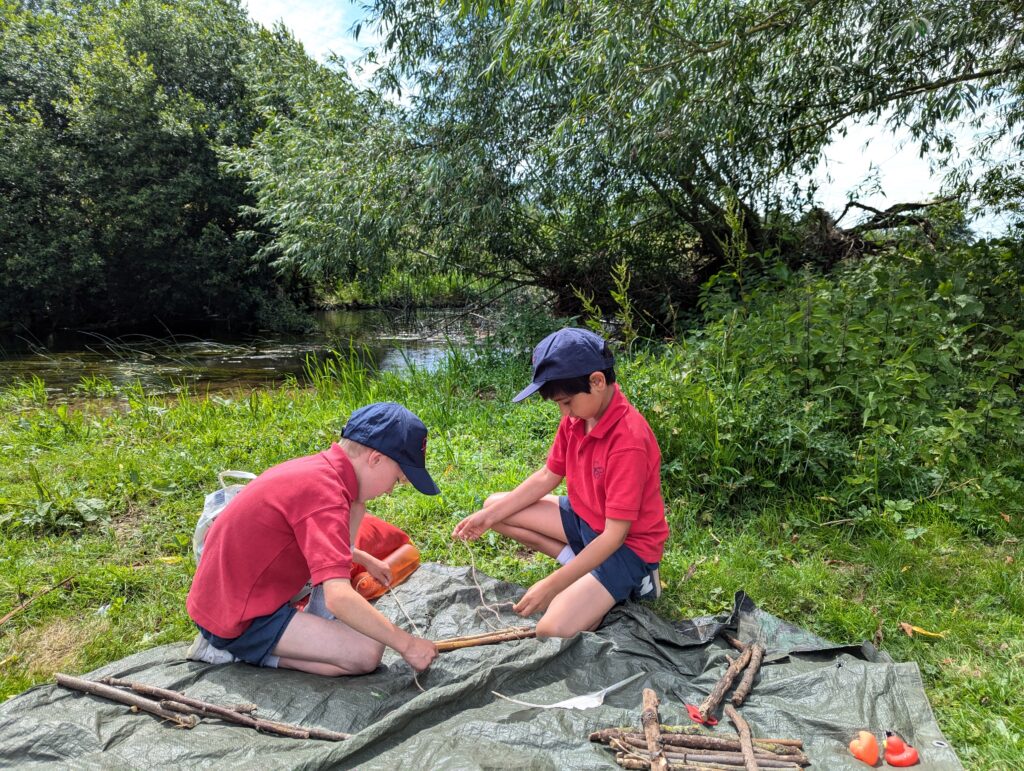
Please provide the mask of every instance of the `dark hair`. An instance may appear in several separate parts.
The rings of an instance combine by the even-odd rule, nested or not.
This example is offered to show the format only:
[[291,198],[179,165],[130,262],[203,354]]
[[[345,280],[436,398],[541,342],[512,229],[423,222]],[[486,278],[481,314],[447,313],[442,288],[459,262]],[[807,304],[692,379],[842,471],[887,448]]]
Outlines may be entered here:
[[[591,393],[590,374],[573,377],[547,381],[540,387],[539,392],[542,398],[550,400],[558,396],[566,396],[570,397],[580,393]],[[615,375],[614,366],[604,370],[600,370],[605,377],[606,382],[610,385],[615,383]]]

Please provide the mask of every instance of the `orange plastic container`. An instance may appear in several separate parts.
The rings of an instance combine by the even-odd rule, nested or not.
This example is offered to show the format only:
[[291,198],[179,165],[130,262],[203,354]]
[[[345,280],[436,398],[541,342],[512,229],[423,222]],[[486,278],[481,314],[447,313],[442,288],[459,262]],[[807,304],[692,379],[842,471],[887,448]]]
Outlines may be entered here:
[[[420,565],[420,555],[416,547],[411,543],[406,543],[382,559],[391,568],[392,576],[391,587],[396,586],[406,580]],[[383,595],[389,587],[383,585],[374,578],[367,572],[361,572],[353,582],[353,586],[359,594],[368,600],[373,600]]]

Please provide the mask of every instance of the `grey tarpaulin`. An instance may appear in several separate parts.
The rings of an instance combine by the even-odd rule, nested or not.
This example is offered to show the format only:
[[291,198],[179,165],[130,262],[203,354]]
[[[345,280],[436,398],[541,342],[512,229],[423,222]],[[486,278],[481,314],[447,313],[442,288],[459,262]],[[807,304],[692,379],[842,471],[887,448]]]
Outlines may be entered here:
[[[963,769],[937,727],[915,664],[897,664],[870,646],[836,646],[765,613],[740,592],[731,614],[670,624],[642,605],[625,605],[613,611],[600,631],[567,640],[526,640],[443,653],[416,686],[409,667],[389,650],[381,668],[366,677],[331,679],[289,671],[261,670],[242,664],[211,666],[184,660],[185,644],[167,645],[120,660],[91,673],[87,677],[117,676],[177,690],[217,703],[255,702],[262,717],[356,734],[351,740],[338,743],[280,738],[206,719],[193,730],[174,729],[147,715],[130,713],[125,706],[50,685],[36,687],[0,706],[0,766],[63,765],[77,768],[200,767],[412,769],[572,769],[617,768],[608,750],[587,740],[593,729],[638,723],[642,688],[653,688],[660,696],[663,723],[688,723],[684,703],[698,704],[720,677],[729,648],[716,636],[723,628],[733,628],[741,639],[761,639],[770,651],[758,683],[742,711],[756,735],[802,738],[815,767],[837,771],[865,768],[847,754],[846,744],[860,729],[897,731],[922,752],[922,769]],[[405,609],[430,639],[445,638],[523,622],[505,606],[500,620],[479,610],[480,597],[470,569],[427,564],[395,591]],[[544,705],[600,689],[638,672],[646,673],[605,698],[603,706],[583,711],[525,708],[494,697],[493,691]],[[523,588],[478,576],[489,604],[518,599]],[[377,605],[386,615],[407,625],[393,598],[385,596]]]

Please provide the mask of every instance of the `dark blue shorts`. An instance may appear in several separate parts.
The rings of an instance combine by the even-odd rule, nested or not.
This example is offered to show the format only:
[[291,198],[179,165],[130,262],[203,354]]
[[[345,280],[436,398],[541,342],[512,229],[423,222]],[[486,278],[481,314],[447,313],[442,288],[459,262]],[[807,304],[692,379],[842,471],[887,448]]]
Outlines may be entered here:
[[222,638],[197,625],[203,637],[216,648],[229,651],[237,658],[250,664],[263,665],[279,641],[296,611],[291,605],[285,604],[274,613],[253,619],[252,624],[237,638]]
[[[651,577],[652,572],[657,569],[660,563],[646,563],[629,547],[623,545],[591,572],[613,597],[617,603],[626,599],[653,599],[655,595]],[[567,496],[559,496],[559,506],[562,526],[570,547],[575,554],[579,554],[585,546],[595,539],[598,534],[572,510]]]

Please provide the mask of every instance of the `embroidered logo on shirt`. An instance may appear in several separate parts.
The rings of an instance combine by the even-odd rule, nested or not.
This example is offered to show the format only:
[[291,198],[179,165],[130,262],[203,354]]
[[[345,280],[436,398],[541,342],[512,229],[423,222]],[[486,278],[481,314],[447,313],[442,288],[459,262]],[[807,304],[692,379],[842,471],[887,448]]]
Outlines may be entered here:
[[603,476],[604,470],[603,466],[593,466],[592,471],[594,478],[599,478]]

